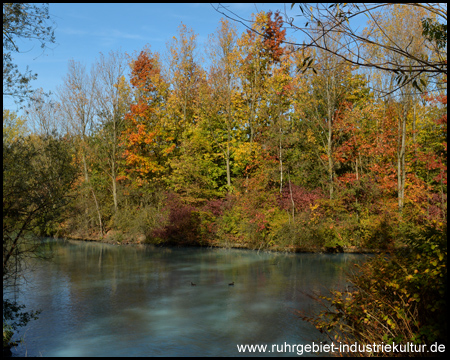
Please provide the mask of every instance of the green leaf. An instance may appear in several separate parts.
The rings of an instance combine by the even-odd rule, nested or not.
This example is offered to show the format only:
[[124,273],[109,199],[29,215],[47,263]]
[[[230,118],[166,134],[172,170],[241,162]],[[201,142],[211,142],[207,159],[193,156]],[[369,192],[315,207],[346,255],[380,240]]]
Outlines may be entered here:
[[424,89],[427,85],[426,81],[425,80],[421,78],[420,81],[424,87]]
[[412,83],[413,87],[414,87],[420,92],[422,92],[422,90],[417,83],[416,79],[415,81],[414,79]]

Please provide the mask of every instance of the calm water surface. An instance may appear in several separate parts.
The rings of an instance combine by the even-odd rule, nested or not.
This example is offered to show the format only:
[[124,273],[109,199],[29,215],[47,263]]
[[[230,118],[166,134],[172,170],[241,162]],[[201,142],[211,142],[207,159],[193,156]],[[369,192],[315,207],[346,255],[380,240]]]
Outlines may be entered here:
[[[16,297],[30,309],[42,309],[39,319],[32,321],[13,338],[25,338],[24,343],[12,351],[15,356],[238,356],[237,344],[309,344],[320,341],[320,335],[316,329],[293,314],[294,309],[311,310],[316,305],[303,293],[315,290],[325,291],[327,287],[345,287],[345,272],[353,269],[353,264],[363,260],[363,255],[347,254],[282,254],[240,250],[196,248],[156,248],[148,246],[121,246],[64,240],[54,240],[49,243],[55,253],[51,260],[33,260],[33,270],[27,274],[28,283]],[[295,352],[275,355],[298,356]],[[191,280],[198,286],[190,286]],[[271,354],[255,353],[259,356]],[[233,280],[236,285],[228,286]]]

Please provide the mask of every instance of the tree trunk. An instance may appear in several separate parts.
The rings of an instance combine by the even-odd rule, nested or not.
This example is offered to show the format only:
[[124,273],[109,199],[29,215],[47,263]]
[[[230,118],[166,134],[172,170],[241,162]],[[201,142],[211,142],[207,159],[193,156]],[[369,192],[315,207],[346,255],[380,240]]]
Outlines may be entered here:
[[405,107],[399,120],[399,133],[400,139],[399,143],[398,160],[398,165],[397,163],[398,171],[398,201],[399,211],[401,214],[403,209],[404,203],[405,183],[406,175],[405,160],[406,138],[406,107]]
[[93,188],[91,184],[90,183],[87,168],[86,158],[84,152],[82,154],[83,167],[84,169],[85,180],[89,187],[91,191],[94,201],[99,220],[99,225],[100,235],[103,239],[103,227],[101,215],[98,202]]
[[416,171],[417,159],[416,139],[416,106],[414,103],[413,110],[413,115],[414,113],[413,120],[413,139],[414,157],[414,162],[413,164],[414,168],[414,172]]
[[292,207],[292,214],[293,223],[294,225],[295,216],[294,218],[295,210],[295,204],[293,198],[292,189],[291,187],[290,174],[288,170],[288,178],[289,186],[290,196]]
[[334,190],[333,185],[333,170],[332,149],[332,124],[331,117],[329,117],[328,122],[328,143],[327,150],[328,162],[329,182],[329,186],[330,200],[333,199],[333,194]]
[[[359,213],[358,196],[358,191],[355,196],[355,203],[356,211],[357,223],[359,223]],[[355,168],[356,178],[358,186],[358,187],[360,186],[359,181],[358,163],[358,157],[356,157],[355,162]]]
[[[232,191],[231,190],[231,182],[230,163],[230,151],[229,140],[227,142],[226,161],[226,168],[227,180],[228,192]],[[228,137],[229,139],[229,134],[228,133]]]
[[231,76],[232,75],[228,74],[227,79],[227,138],[226,161],[226,168],[227,180],[228,192],[231,192],[231,180],[230,157],[230,144],[231,140],[232,122],[232,91]]
[[115,161],[113,161],[112,164],[112,168],[111,172],[112,178],[112,187],[113,199],[114,207],[114,211],[116,214],[118,210],[117,191],[116,177],[115,170]]
[[329,176],[329,188],[330,200],[332,200],[334,191],[333,177],[333,173],[334,169],[333,170],[332,147],[332,123],[333,111],[335,104],[336,100],[335,87],[335,79],[333,74],[331,78],[327,77],[327,85],[326,89],[327,101],[328,130],[327,141],[328,170]]
[[227,180],[228,192],[231,192],[231,179],[230,158],[230,150],[231,132],[231,128],[230,123],[231,125],[231,96],[229,96],[228,99],[228,108],[227,115],[228,119],[227,126],[227,139],[226,160],[226,170]]
[[118,208],[116,178],[116,171],[115,167],[116,163],[116,147],[117,135],[116,118],[114,115],[114,119],[113,140],[113,151],[111,161],[111,166],[112,188],[113,198],[114,208],[114,212],[117,213]]
[[282,192],[283,182],[283,170],[282,153],[282,148],[281,131],[281,126],[280,129],[280,134],[279,149],[279,153],[280,171],[280,193]]

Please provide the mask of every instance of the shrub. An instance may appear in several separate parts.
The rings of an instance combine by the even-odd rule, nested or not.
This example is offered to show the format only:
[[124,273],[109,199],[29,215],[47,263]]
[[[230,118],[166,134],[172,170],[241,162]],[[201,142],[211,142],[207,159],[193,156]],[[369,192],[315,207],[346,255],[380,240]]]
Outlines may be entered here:
[[161,241],[169,244],[186,245],[202,244],[200,225],[202,221],[202,217],[204,212],[200,211],[190,204],[186,204],[178,194],[172,193],[167,193],[165,206],[163,207],[162,211],[168,214],[167,222],[162,226],[156,227],[152,230],[151,236]]
[[241,230],[244,215],[240,206],[235,205],[229,209],[225,209],[221,217],[217,219],[216,223],[218,228],[217,233],[218,238],[220,242],[224,244],[228,247],[232,243],[239,243],[243,242],[243,233],[242,228]]
[[385,213],[381,215],[369,214],[368,212],[364,212],[361,216],[359,229],[361,238],[361,245],[368,248],[375,249],[388,249],[394,244],[394,240],[398,237],[398,231],[397,233],[398,223],[395,214],[389,213]]
[[[118,211],[113,217],[112,223],[114,228],[125,234],[125,238],[129,237],[133,238],[139,235],[144,235],[150,239],[154,229],[160,226],[166,222],[167,214],[156,207],[152,205],[144,205],[142,206],[129,206]],[[114,239],[120,242],[123,238],[122,235],[116,234],[118,236]]]
[[[446,224],[435,224],[435,226],[426,228],[421,234],[419,238],[409,239],[409,247],[398,251],[391,255],[379,255],[358,267],[359,273],[350,275],[349,279],[353,289],[343,292],[336,290],[331,291],[331,297],[317,295],[311,296],[325,308],[322,312],[313,316],[300,313],[301,318],[312,323],[331,340],[351,345],[356,342],[360,344],[405,344],[409,342],[415,344],[427,344],[427,349],[436,342],[445,345],[447,340],[446,282],[447,278],[446,262],[447,258]],[[379,352],[369,354],[361,353],[353,355],[393,355],[389,353]],[[410,352],[409,356],[423,356],[424,354]],[[403,353],[395,355],[408,355]]]

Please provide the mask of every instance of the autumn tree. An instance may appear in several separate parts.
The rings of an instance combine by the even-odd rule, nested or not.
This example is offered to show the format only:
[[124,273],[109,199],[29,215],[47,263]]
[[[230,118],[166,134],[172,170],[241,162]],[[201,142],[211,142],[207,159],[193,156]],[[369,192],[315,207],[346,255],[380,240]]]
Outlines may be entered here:
[[125,163],[122,169],[120,178],[127,179],[137,186],[141,186],[160,176],[166,168],[168,155],[174,150],[173,136],[165,115],[168,90],[168,84],[162,76],[158,53],[154,54],[149,50],[143,50],[131,64],[132,69],[130,82],[134,93],[134,97],[129,111],[125,116],[125,128],[121,136],[121,143],[124,148],[123,156]]
[[[231,159],[233,143],[237,141],[236,136],[239,126],[238,122],[237,105],[233,100],[239,89],[238,84],[239,77],[238,70],[237,36],[236,30],[228,21],[221,19],[220,26],[214,36],[210,34],[210,43],[209,54],[213,63],[211,67],[208,79],[211,89],[211,95],[208,108],[212,111],[207,116],[211,119],[218,119],[218,127],[214,126],[210,127],[214,139],[223,149],[226,165],[226,171],[228,191],[231,192]],[[222,142],[222,132],[226,140]]]
[[[423,7],[413,7],[405,5],[391,5],[389,13],[379,11],[373,12],[373,17],[368,22],[368,26],[364,30],[365,36],[383,46],[380,48],[368,43],[365,49],[366,58],[378,63],[387,63],[397,66],[404,63],[412,68],[420,66],[420,59],[433,59],[435,53],[430,49],[431,44],[423,32],[423,24],[417,20],[427,18],[429,11]],[[398,75],[391,72],[380,72],[372,76],[373,86],[382,93],[390,94],[385,103],[396,103],[398,124],[397,169],[397,181],[398,207],[400,214],[405,204],[405,190],[408,177],[406,159],[410,141],[407,136],[407,122],[412,122],[414,128],[416,121],[416,109],[420,99],[420,94],[415,94],[415,90],[412,82],[406,83],[396,91]],[[421,90],[437,90],[431,81],[440,79],[427,72],[423,72],[415,75],[415,81],[420,81]],[[410,56],[393,50],[392,46],[407,49]],[[411,139],[415,141],[415,133]]]
[[[206,74],[201,65],[201,59],[198,53],[197,36],[194,31],[181,24],[178,30],[178,36],[174,36],[167,45],[168,67],[168,78],[173,88],[169,95],[167,107],[168,111],[168,118],[172,127],[175,150],[170,162],[172,178],[167,181],[170,188],[178,190],[185,185],[192,184],[193,189],[198,187],[198,179],[203,178],[202,172],[195,173],[198,157],[202,159],[204,150],[201,145],[195,152],[196,145],[200,145],[194,140],[202,130],[202,114],[207,111],[205,107],[210,105],[204,101],[208,97],[205,92]],[[189,196],[187,192],[180,191],[186,196],[185,200],[196,201],[196,196]],[[193,174],[190,170],[194,170]]]
[[[89,150],[89,137],[92,132],[96,118],[95,107],[95,96],[96,76],[95,72],[88,73],[85,66],[78,62],[71,60],[69,62],[67,75],[63,79],[63,85],[58,90],[61,114],[67,126],[67,131],[78,139],[77,145],[81,160],[82,171],[84,178],[84,183],[94,202],[98,223],[99,233],[102,237],[104,228],[100,206],[95,190],[90,180],[90,171],[88,163]],[[88,214],[89,210],[88,202],[86,200],[85,209],[85,213]],[[89,197],[86,193],[86,199]]]
[[427,112],[420,117],[420,122],[418,122],[418,128],[422,130],[417,134],[417,149],[414,159],[417,163],[416,172],[418,177],[426,184],[427,192],[427,198],[425,202],[426,214],[427,220],[431,219],[445,221],[447,202],[447,144],[448,140],[447,127],[447,94],[440,94],[435,96],[429,94],[423,98],[427,101]]
[[173,88],[168,99],[168,108],[170,120],[175,130],[175,139],[178,149],[182,151],[182,147],[179,146],[181,141],[187,136],[191,124],[195,123],[199,104],[198,96],[200,80],[205,76],[198,62],[197,36],[192,29],[181,23],[178,30],[178,37],[174,36],[171,41],[167,43],[168,57],[167,78]]
[[114,52],[111,51],[107,56],[101,53],[97,62],[94,70],[97,74],[97,80],[95,85],[94,94],[96,101],[95,105],[97,114],[99,118],[99,123],[101,140],[98,147],[100,155],[105,157],[107,161],[100,157],[103,161],[102,168],[109,177],[111,185],[111,191],[113,200],[114,212],[118,211],[117,179],[119,172],[119,159],[121,152],[119,145],[121,135],[125,128],[124,123],[124,118],[129,109],[129,105],[131,101],[131,92],[128,84],[125,78],[125,73],[127,66],[125,54],[118,51]]
[[334,125],[338,113],[347,98],[353,91],[352,87],[358,84],[352,83],[353,77],[351,67],[325,51],[319,50],[315,56],[316,67],[318,71],[316,73],[300,74],[298,75],[304,78],[303,89],[298,95],[298,100],[302,102],[300,118],[306,120],[304,124],[308,125],[309,130],[314,136],[320,145],[318,154],[319,160],[327,170],[328,176],[328,186],[330,199],[332,199],[334,194],[335,168],[335,162],[333,153],[335,148]]
[[[263,50],[263,45],[262,36],[257,36],[254,32],[248,31],[243,34],[239,40],[241,55],[240,63],[241,73],[242,95],[245,99],[247,107],[247,118],[244,125],[247,129],[250,148],[250,152],[253,150],[252,145],[255,139],[258,126],[256,122],[258,118],[257,113],[259,108],[259,104],[264,91],[264,80],[267,75],[267,66],[268,59],[262,58]],[[262,12],[256,15],[255,28],[262,32],[266,19],[266,14]]]
[[267,131],[266,139],[270,138],[276,143],[268,145],[275,149],[279,164],[280,194],[283,187],[283,142],[285,133],[288,129],[288,123],[291,94],[291,71],[290,50],[282,44],[286,36],[286,30],[282,30],[284,22],[279,12],[273,13],[268,11],[267,16],[267,20],[263,30],[264,39],[263,44],[264,53],[269,57],[269,76],[267,80],[266,89],[266,96],[262,104],[263,112],[263,116],[267,118],[267,123],[268,129],[273,129],[273,131]]
[[[238,42],[241,54],[240,62],[242,94],[245,106],[245,115],[242,126],[247,135],[248,141],[241,145],[240,153],[244,154],[249,159],[254,156],[258,157],[259,147],[253,143],[258,140],[261,144],[265,131],[268,127],[271,120],[266,106],[270,103],[267,87],[270,79],[281,60],[284,51],[281,46],[283,39],[284,41],[285,31],[281,29],[283,23],[281,18],[277,12],[276,14],[260,12],[255,17],[254,27],[256,32],[248,31],[243,34]],[[248,182],[248,176],[253,166],[250,161],[246,166],[246,182]],[[258,35],[263,32],[266,36]]]

